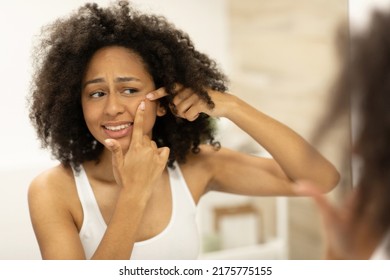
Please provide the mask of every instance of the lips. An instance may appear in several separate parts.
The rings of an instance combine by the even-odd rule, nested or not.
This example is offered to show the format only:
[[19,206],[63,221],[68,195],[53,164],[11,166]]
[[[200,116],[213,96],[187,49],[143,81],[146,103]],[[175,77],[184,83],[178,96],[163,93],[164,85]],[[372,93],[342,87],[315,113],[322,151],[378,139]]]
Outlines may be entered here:
[[110,123],[102,125],[102,127],[106,135],[110,138],[116,139],[128,136],[130,135],[132,130],[133,124],[133,122],[129,122],[125,123]]
[[108,130],[113,131],[119,131],[127,128],[131,126],[133,124],[131,123],[126,123],[128,124],[116,125],[118,126],[110,125],[104,125],[103,127]]

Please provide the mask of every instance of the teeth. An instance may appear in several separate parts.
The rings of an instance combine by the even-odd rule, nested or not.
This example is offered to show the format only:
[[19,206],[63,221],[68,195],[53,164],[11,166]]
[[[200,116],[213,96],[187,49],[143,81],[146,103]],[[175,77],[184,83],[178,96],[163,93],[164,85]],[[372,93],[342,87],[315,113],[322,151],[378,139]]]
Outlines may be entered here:
[[127,123],[129,124],[125,124],[117,126],[104,126],[107,130],[116,131],[122,130],[127,128],[131,126],[131,123]]

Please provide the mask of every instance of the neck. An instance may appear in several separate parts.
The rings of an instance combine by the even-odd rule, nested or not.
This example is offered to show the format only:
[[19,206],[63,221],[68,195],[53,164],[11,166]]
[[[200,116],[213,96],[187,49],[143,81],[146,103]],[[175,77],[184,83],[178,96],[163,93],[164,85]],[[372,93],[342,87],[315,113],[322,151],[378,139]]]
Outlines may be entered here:
[[102,153],[98,162],[94,161],[89,161],[84,163],[83,165],[84,167],[87,171],[89,175],[90,176],[97,180],[102,181],[113,183],[115,182],[114,174],[113,173],[112,160],[112,156],[111,152],[107,149],[105,148]]

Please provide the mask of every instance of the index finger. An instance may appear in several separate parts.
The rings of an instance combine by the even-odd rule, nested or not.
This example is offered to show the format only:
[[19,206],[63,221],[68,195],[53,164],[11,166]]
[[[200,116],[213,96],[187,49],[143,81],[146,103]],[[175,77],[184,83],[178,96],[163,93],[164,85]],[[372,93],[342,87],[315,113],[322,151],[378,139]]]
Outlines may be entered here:
[[164,87],[160,87],[160,88],[147,94],[146,97],[148,99],[152,101],[159,99],[168,95],[168,93],[166,92]]
[[136,112],[134,121],[133,126],[132,138],[131,142],[142,142],[143,138],[143,124],[144,118],[145,102],[146,101],[142,100],[138,107]]

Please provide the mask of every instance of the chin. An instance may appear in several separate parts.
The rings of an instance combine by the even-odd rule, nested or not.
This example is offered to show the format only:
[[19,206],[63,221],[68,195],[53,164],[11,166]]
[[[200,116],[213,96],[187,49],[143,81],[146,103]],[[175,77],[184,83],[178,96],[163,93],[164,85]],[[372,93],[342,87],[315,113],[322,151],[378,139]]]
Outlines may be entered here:
[[124,154],[129,150],[130,144],[127,138],[126,141],[124,138],[121,142],[121,140],[117,140],[119,143],[121,147],[123,154]]

